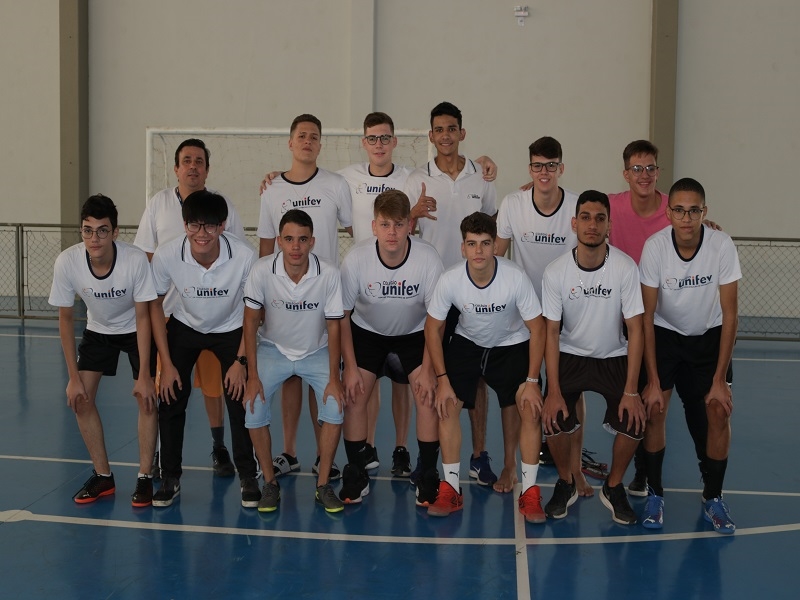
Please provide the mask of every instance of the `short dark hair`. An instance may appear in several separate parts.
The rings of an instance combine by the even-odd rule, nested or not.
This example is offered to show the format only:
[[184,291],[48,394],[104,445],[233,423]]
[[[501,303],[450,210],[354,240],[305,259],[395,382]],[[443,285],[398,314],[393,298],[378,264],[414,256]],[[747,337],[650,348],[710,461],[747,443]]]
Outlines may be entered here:
[[220,224],[227,220],[228,212],[228,208],[227,203],[224,197],[218,194],[205,190],[200,190],[190,194],[183,202],[182,209],[182,216],[185,223],[195,222],[212,223]]
[[560,162],[562,159],[562,146],[554,137],[546,136],[538,139],[529,146],[529,157],[531,160],[533,156],[540,156],[548,158],[557,158]]
[[576,208],[576,217],[580,212],[581,205],[591,202],[599,203],[604,206],[609,217],[611,216],[611,209],[608,196],[604,193],[594,190],[587,190],[580,194],[577,201]]
[[669,199],[671,200],[674,194],[680,192],[692,192],[698,194],[702,199],[705,204],[705,191],[702,185],[697,180],[687,177],[677,180],[672,186],[669,191]]
[[363,125],[365,134],[368,128],[383,124],[388,124],[393,134],[394,132],[394,124],[392,118],[387,114],[383,112],[372,112],[365,117]]
[[310,215],[305,211],[298,209],[289,209],[282,217],[279,223],[279,235],[287,223],[295,224],[301,227],[308,227],[312,235],[314,230],[313,221]]
[[113,201],[108,197],[102,194],[97,194],[89,197],[82,206],[80,216],[81,222],[90,217],[100,220],[108,218],[113,229],[117,229],[118,219],[118,211]]
[[459,129],[462,129],[462,113],[456,106],[449,102],[444,101],[438,104],[431,110],[430,117],[430,121],[431,129],[433,126],[433,121],[436,116],[450,116],[457,119]]
[[379,194],[374,201],[374,217],[377,219],[379,215],[392,219],[402,220],[410,217],[411,208],[409,198],[404,192],[394,189],[390,189]]
[[321,122],[318,118],[311,114],[301,114],[295,118],[292,122],[290,129],[290,136],[291,136],[299,124],[308,122],[314,124],[318,127],[320,135],[322,135],[322,129]]
[[179,167],[179,156],[182,149],[186,147],[195,147],[200,148],[205,152],[206,167],[210,166],[210,153],[203,140],[195,138],[191,138],[181,142],[181,143],[176,150],[174,158],[176,167]]
[[490,235],[493,240],[497,237],[497,228],[495,220],[487,214],[479,212],[474,212],[463,219],[460,226],[462,236],[462,240],[465,240],[468,233],[477,234],[481,234],[486,233]]
[[630,159],[634,156],[642,154],[648,154],[653,155],[657,162],[658,159],[658,148],[651,142],[647,140],[635,140],[626,146],[623,152],[623,157],[624,165],[626,169],[630,166]]

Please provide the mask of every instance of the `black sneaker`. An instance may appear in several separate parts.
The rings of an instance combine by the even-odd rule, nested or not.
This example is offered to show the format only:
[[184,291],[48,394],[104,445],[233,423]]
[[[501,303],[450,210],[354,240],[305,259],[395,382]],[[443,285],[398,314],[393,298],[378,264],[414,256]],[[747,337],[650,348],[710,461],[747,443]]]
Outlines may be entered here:
[[160,489],[153,495],[152,504],[155,507],[167,507],[171,505],[173,501],[180,493],[180,484],[179,479],[171,477],[164,477]]
[[133,507],[146,507],[151,506],[153,497],[153,478],[145,476],[141,476],[137,478],[135,490],[131,497],[131,502]]
[[641,471],[636,471],[634,478],[630,483],[627,488],[628,493],[633,496],[642,497],[646,497],[648,494],[648,487],[647,478],[643,470]]
[[246,477],[240,479],[241,501],[241,505],[246,508],[257,508],[262,497],[262,494],[255,477]]
[[568,483],[564,480],[560,478],[556,482],[553,494],[550,500],[544,507],[546,516],[551,518],[558,519],[566,517],[568,513],[568,507],[575,503],[578,497],[578,493],[574,481]]
[[223,445],[218,447],[213,448],[211,455],[214,475],[220,477],[232,477],[235,473],[235,468],[232,462],[227,448]]
[[397,446],[393,452],[391,473],[396,477],[409,477],[411,473],[410,455],[407,449],[402,446]]
[[630,505],[627,499],[624,486],[620,483],[613,487],[609,487],[607,479],[603,485],[600,494],[600,499],[605,506],[611,511],[613,520],[618,523],[626,525],[631,525],[637,523],[637,517]]
[[[280,500],[280,487],[276,479],[274,482],[265,482],[263,486],[260,498],[256,505],[259,512],[273,512],[278,508],[278,504]],[[244,490],[242,493],[243,497],[242,503],[244,507]],[[243,483],[243,489],[244,487],[244,480]]]
[[379,469],[380,463],[378,457],[376,448],[370,444],[366,444],[366,448],[365,453],[366,463],[365,468],[369,470]]
[[351,464],[345,465],[342,480],[342,487],[339,493],[340,499],[346,504],[360,503],[363,496],[369,495],[369,477],[366,470],[361,470],[357,467]]
[[93,475],[84,483],[82,488],[73,496],[73,500],[77,503],[82,504],[94,502],[101,497],[115,494],[115,483],[113,474],[107,477],[98,475],[94,469]]
[[435,503],[437,497],[440,480],[438,470],[434,468],[426,470],[419,478],[416,489],[416,506],[427,507]]

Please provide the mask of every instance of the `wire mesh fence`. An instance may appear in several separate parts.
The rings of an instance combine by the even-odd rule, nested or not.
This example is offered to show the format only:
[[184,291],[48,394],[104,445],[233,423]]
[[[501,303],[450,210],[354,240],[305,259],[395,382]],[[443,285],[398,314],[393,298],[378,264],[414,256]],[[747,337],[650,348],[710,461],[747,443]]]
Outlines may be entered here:
[[[796,294],[800,286],[800,240],[772,240],[752,238],[734,238],[738,250],[743,276],[739,286],[739,323],[738,336],[743,339],[773,339],[800,340],[800,295]],[[56,258],[63,249],[80,242],[78,227],[26,224],[0,224],[0,317],[23,318],[57,318],[58,310],[47,303],[52,279],[52,269]],[[120,226],[119,240],[132,243],[136,233],[136,226]],[[340,231],[339,242],[340,256],[344,256],[353,244],[352,238]],[[258,248],[258,238],[253,228],[246,231],[248,240],[254,248]],[[77,299],[76,310],[78,315],[86,314]]]

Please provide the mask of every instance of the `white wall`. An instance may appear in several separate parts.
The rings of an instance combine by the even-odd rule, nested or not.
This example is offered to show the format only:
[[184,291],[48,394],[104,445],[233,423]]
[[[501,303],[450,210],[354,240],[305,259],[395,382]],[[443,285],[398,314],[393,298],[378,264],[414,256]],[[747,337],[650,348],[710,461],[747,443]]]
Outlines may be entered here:
[[2,210],[1,222],[57,222],[60,208],[59,199],[60,190],[59,23],[59,0],[28,0],[24,2],[1,0],[0,5],[0,129],[2,140],[0,144],[0,176],[4,189],[0,203]]
[[800,4],[794,0],[764,0],[760,2],[731,2],[727,0],[682,0],[680,11],[675,177],[690,176],[699,180],[706,188],[709,217],[720,222],[732,235],[800,238],[793,175],[800,167],[800,119],[797,114],[800,97]]

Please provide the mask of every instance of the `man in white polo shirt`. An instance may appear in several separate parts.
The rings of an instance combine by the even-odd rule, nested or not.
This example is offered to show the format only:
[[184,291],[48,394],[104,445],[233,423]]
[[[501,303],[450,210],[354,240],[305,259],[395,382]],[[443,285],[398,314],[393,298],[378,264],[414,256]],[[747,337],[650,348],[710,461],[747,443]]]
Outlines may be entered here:
[[[127,353],[136,382],[132,392],[138,403],[139,474],[131,502],[134,507],[150,506],[154,490],[150,470],[154,455],[157,432],[157,397],[153,380],[155,372],[155,351],[151,352],[151,332],[148,304],[156,295],[146,255],[139,249],[116,240],[118,234],[116,206],[107,196],[94,195],[85,202],[81,211],[81,233],[84,241],[65,250],[56,259],[49,303],[59,308],[59,330],[69,378],[66,391],[68,404],[75,414],[81,434],[93,464],[93,474],[73,498],[76,503],[89,503],[115,493],[115,484],[108,460],[102,424],[96,404],[98,386],[103,375],[115,376],[120,351]],[[87,306],[87,323],[76,354],[73,305],[77,293]]]
[[[242,343],[243,286],[255,257],[253,249],[243,240],[223,233],[227,216],[227,204],[222,196],[201,189],[183,200],[182,212],[186,234],[159,246],[153,257],[152,266],[158,299],[151,306],[153,333],[161,359],[159,422],[161,446],[162,487],[153,496],[153,506],[170,506],[180,491],[183,438],[187,404],[191,389],[189,383],[192,367],[203,349],[211,350],[220,362],[232,439],[233,460],[239,473],[243,507],[255,507],[260,499],[253,448],[244,425],[244,410],[240,402],[247,375],[247,365]],[[166,294],[173,285],[179,292],[170,321],[165,323],[162,304]]]
[[[279,224],[278,252],[261,258],[255,263],[245,286],[244,344],[250,370],[243,401],[246,413],[246,423],[260,464],[271,465],[271,398],[285,379],[296,375],[306,380],[315,390],[321,432],[319,442],[320,454],[315,500],[329,513],[341,512],[344,506],[330,486],[330,472],[342,428],[344,396],[339,376],[340,350],[340,322],[343,316],[339,271],[330,263],[311,253],[315,241],[313,219],[303,210],[291,209],[283,215]],[[265,481],[258,507],[259,512],[272,512],[278,508],[280,489],[274,473],[264,470]],[[259,329],[262,309],[266,313]]]
[[[308,213],[314,222],[315,254],[338,267],[339,259],[337,221],[352,236],[351,202],[348,184],[342,176],[319,168],[316,163],[322,144],[321,121],[313,115],[303,114],[294,119],[290,128],[289,148],[292,155],[292,167],[273,180],[262,193],[258,235],[260,239],[260,258],[274,253],[281,218],[289,209],[301,209]],[[272,462],[277,477],[301,469],[297,457],[297,432],[301,410],[302,388],[300,380],[294,377],[283,385],[281,402],[284,449]],[[317,474],[320,457],[319,443],[321,430],[315,413],[317,405],[311,388],[309,392],[309,407],[317,445],[317,460],[311,471]],[[334,466],[333,479],[340,478],[339,470]]]
[[[348,462],[344,470],[340,497],[344,503],[358,503],[369,491],[368,462],[368,402],[389,353],[397,354],[403,372],[408,374],[417,408],[416,428],[422,473],[436,473],[438,453],[438,419],[431,403],[435,383],[429,358],[425,351],[424,326],[427,307],[442,269],[441,261],[436,251],[430,244],[411,236],[410,203],[403,191],[389,190],[379,194],[374,203],[373,237],[359,243],[345,257],[342,268],[342,282],[345,313],[342,329],[343,378],[347,396],[344,427],[344,441]],[[417,504],[424,507],[435,500],[439,476],[421,478],[417,487]]]
[[[479,167],[473,162],[458,153],[459,143],[465,139],[466,131],[462,126],[462,112],[450,102],[442,102],[431,110],[429,140],[436,146],[436,158],[410,174],[404,189],[408,197],[416,200],[411,213],[419,228],[420,236],[435,247],[446,270],[462,261],[461,247],[462,241],[459,226],[464,218],[477,210],[493,217],[496,213],[496,192],[493,184],[484,180]],[[493,485],[496,491],[507,492],[511,490],[511,477],[498,479],[491,469],[486,444],[487,396],[488,392],[485,383],[480,383],[474,406],[469,412],[472,429],[473,450],[469,473],[481,485]],[[444,338],[445,344],[449,343],[458,318],[458,311],[454,306],[448,318]]]
[[[181,210],[183,200],[196,191],[206,189],[205,184],[210,168],[210,154],[204,142],[198,138],[183,140],[176,150],[174,170],[179,184],[175,187],[161,190],[148,200],[133,243],[144,250],[150,259],[158,246],[168,241],[186,235]],[[224,442],[224,404],[219,362],[211,351],[203,351],[199,356],[194,375],[194,386],[202,389],[212,435],[212,467],[216,476],[234,476],[235,470]],[[244,230],[240,219],[232,203],[226,198],[228,213],[225,232],[245,240]],[[173,287],[163,302],[167,318],[172,314],[172,308],[177,300],[177,291]]]
[[[530,410],[537,416],[543,407],[538,377],[545,347],[544,328],[540,304],[530,280],[519,266],[504,258],[495,256],[496,223],[490,216],[476,211],[462,220],[460,227],[463,239],[462,250],[467,260],[448,269],[440,278],[429,306],[425,329],[426,346],[438,381],[435,404],[439,419],[439,431],[444,479],[440,482],[436,501],[427,508],[429,516],[443,517],[463,508],[463,497],[459,486],[461,432],[459,418],[461,408],[473,405],[480,377],[496,392],[501,411],[504,446],[504,465],[501,478],[513,488],[516,483],[516,454],[519,443],[520,411]],[[460,313],[454,335],[446,349],[441,348],[447,319],[451,307],[459,307]],[[536,473],[535,465],[522,465],[523,486],[534,488]],[[544,516],[540,506],[534,522],[543,522]]]
[[[707,212],[705,191],[700,183],[689,177],[675,182],[670,190],[666,215],[672,224],[650,237],[644,245],[640,265],[644,310],[645,360],[648,383],[643,393],[648,413],[647,427],[642,445],[648,486],[648,498],[643,516],[643,527],[659,529],[663,526],[664,496],[661,475],[666,442],[666,414],[673,386],[681,397],[703,477],[704,516],[718,533],[733,534],[735,527],[722,494],[731,436],[730,417],[733,407],[730,385],[732,381],[731,359],[738,325],[738,281],[742,276],[736,248],[729,235],[702,224]],[[704,421],[708,424],[704,428],[695,425]]]
[[[600,500],[611,510],[613,520],[622,524],[634,524],[637,518],[628,502],[622,478],[643,433],[645,415],[638,385],[643,346],[641,293],[636,265],[630,257],[607,243],[606,238],[611,225],[608,196],[590,189],[579,196],[572,222],[577,238],[577,246],[548,265],[543,277],[543,306],[547,327],[546,363],[547,383],[542,419],[543,427],[559,476],[552,498],[545,507],[546,516],[557,519],[566,517],[568,508],[578,497],[570,462],[571,436],[582,425],[576,414],[576,404],[583,391],[594,391],[604,396],[606,403],[604,427],[615,436],[610,472],[600,491]],[[627,327],[628,341],[623,335],[623,321]]]

